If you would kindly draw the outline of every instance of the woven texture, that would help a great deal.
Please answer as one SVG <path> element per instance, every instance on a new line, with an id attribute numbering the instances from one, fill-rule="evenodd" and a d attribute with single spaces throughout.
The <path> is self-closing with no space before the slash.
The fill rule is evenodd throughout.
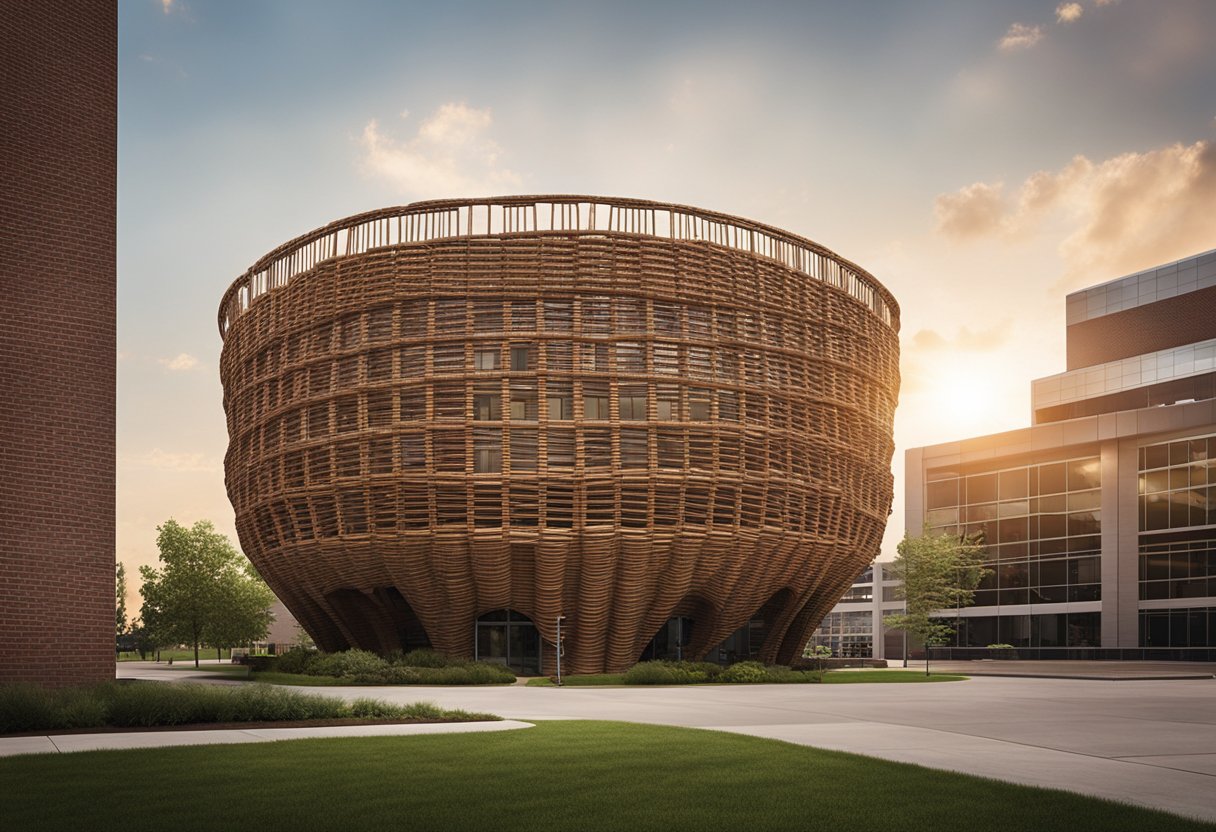
<path id="1" fill-rule="evenodd" d="M 226 479 L 245 553 L 321 647 L 384 650 L 428 644 L 453 655 L 472 655 L 475 619 L 506 607 L 531 618 L 551 651 L 557 615 L 564 615 L 565 667 L 572 672 L 614 671 L 631 665 L 670 616 L 688 616 L 695 622 L 689 653 L 698 657 L 759 616 L 760 659 L 786 662 L 799 654 L 814 627 L 877 552 L 891 503 L 892 422 L 898 386 L 897 305 L 873 278 L 811 242 L 741 220 L 675 206 L 584 197 L 538 197 L 468 203 L 426 203 L 357 217 L 320 229 L 269 254 L 233 285 L 221 305 L 222 375 L 230 436 Z M 618 211 L 608 220 L 573 215 L 592 203 Z M 567 221 L 539 221 L 538 212 L 570 209 Z M 533 218 L 513 223 L 523 205 Z"/>

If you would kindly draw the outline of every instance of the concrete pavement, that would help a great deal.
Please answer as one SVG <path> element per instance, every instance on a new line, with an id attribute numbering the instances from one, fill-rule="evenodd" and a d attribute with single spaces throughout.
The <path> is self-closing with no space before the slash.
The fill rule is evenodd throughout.
<path id="1" fill-rule="evenodd" d="M 194 745 L 235 744 L 300 739 L 377 736 L 409 736 L 446 733 L 469 733 L 511 730 L 533 727 L 530 723 L 509 720 L 479 722 L 366 725 L 198 730 L 176 730 L 92 733 L 0 738 L 0 757 L 37 753 L 65 753 L 105 749 L 110 750 Z"/>

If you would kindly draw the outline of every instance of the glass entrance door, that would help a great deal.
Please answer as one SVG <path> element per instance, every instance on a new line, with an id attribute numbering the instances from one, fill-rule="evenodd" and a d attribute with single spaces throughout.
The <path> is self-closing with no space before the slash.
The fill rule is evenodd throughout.
<path id="1" fill-rule="evenodd" d="M 539 674 L 541 670 L 540 636 L 533 622 L 522 614 L 509 610 L 498 610 L 484 615 L 477 620 L 475 638 L 475 658 L 481 661 L 498 662 L 522 674 Z"/>

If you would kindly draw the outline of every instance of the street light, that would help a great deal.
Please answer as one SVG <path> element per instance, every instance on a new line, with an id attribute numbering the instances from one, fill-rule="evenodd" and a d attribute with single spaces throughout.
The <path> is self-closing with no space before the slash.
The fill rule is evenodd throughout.
<path id="1" fill-rule="evenodd" d="M 557 686 L 562 686 L 561 671 L 561 660 L 564 650 L 561 629 L 562 622 L 566 616 L 560 614 L 556 619 L 556 682 Z"/>

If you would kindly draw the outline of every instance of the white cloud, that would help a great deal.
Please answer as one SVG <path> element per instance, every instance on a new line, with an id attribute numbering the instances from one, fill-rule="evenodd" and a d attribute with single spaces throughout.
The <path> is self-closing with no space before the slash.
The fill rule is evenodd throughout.
<path id="1" fill-rule="evenodd" d="M 1013 23 L 998 43 L 1000 50 L 1007 52 L 1014 52 L 1031 48 L 1038 44 L 1044 37 L 1043 27 L 1036 25 L 1029 25 L 1018 23 Z"/>
<path id="2" fill-rule="evenodd" d="M 1079 2 L 1065 2 L 1059 4 L 1055 11 L 1057 22 L 1062 23 L 1070 23 L 1080 19 L 1083 13 L 1083 8 Z"/>
<path id="3" fill-rule="evenodd" d="M 488 135 L 493 122 L 490 109 L 474 109 L 462 103 L 446 103 L 423 121 L 412 138 L 401 142 L 384 133 L 375 119 L 367 123 L 360 140 L 363 150 L 362 165 L 369 175 L 388 180 L 413 196 L 426 197 L 478 196 L 515 189 L 521 184 L 521 178 L 502 164 L 503 149 Z"/>
<path id="4" fill-rule="evenodd" d="M 199 360 L 195 357 L 186 353 L 181 353 L 172 358 L 162 358 L 158 359 L 158 363 L 170 370 L 175 372 L 192 370 L 199 365 Z"/>
<path id="5" fill-rule="evenodd" d="M 162 7 L 165 14 L 171 13 L 174 4 L 174 0 L 161 0 Z"/>
<path id="6" fill-rule="evenodd" d="M 156 447 L 147 452 L 136 455 L 125 455 L 120 458 L 120 464 L 126 467 L 184 472 L 212 472 L 220 470 L 220 464 L 215 460 L 202 453 L 178 452 L 168 452 Z"/>
<path id="7" fill-rule="evenodd" d="M 1066 266 L 1065 284 L 1069 287 L 1112 277 L 1212 248 L 1216 241 L 1216 142 L 1198 141 L 1191 145 L 1177 144 L 1142 153 L 1128 152 L 1097 163 L 1079 155 L 1057 171 L 1039 171 L 1024 180 L 1014 200 L 1005 200 L 1001 183 L 975 183 L 953 193 L 939 195 L 935 203 L 939 232 L 957 239 L 997 236 L 1012 239 L 1042 232 L 1044 226 L 1059 237 L 1057 246 Z"/>
<path id="8" fill-rule="evenodd" d="M 949 236 L 960 238 L 966 238 L 986 235 L 1001 228 L 1006 209 L 1003 193 L 1003 182 L 990 183 L 976 182 L 953 193 L 939 195 L 934 202 L 939 231 Z"/>

